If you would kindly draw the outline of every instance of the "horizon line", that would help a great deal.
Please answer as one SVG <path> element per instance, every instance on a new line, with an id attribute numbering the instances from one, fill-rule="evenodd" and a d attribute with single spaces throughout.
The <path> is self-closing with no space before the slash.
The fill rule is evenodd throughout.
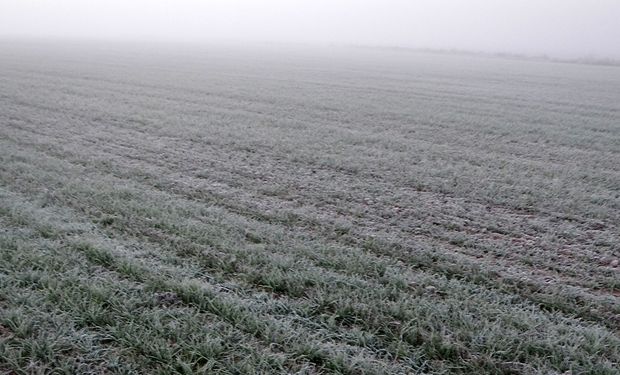
<path id="1" fill-rule="evenodd" d="M 50 35 L 14 34 L 0 34 L 0 41 L 14 41 L 18 40 L 34 42 L 40 41 L 69 42 L 125 43 L 129 44 L 142 43 L 172 45 L 207 45 L 211 44 L 228 45 L 273 45 L 323 47 L 331 47 L 352 48 L 409 52 L 419 52 L 433 54 L 469 56 L 515 60 L 590 65 L 620 67 L 620 58 L 591 55 L 583 55 L 576 57 L 561 57 L 543 53 L 525 53 L 505 51 L 490 51 L 471 49 L 413 46 L 341 42 L 299 41 L 253 40 L 226 39 L 222 38 L 206 39 L 182 39 L 140 36 L 125 38 L 110 36 L 72 36 Z"/>

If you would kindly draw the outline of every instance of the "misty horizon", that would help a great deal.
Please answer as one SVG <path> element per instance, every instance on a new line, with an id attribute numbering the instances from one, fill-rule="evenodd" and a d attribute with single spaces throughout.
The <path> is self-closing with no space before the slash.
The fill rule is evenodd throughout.
<path id="1" fill-rule="evenodd" d="M 72 0 L 54 2 L 6 0 L 0 6 L 0 37 L 19 37 L 51 39 L 82 39 L 178 42 L 274 43 L 322 45 L 338 45 L 480 52 L 571 59 L 588 57 L 620 60 L 620 24 L 616 22 L 620 15 L 620 2 L 603 0 L 592 3 L 576 0 L 567 1 L 551 0 L 543 4 L 530 0 L 520 2 L 479 0 L 464 3 L 452 0 L 406 2 L 402 0 L 357 2 L 347 0 L 333 3 L 325 1 L 291 1 L 272 0 L 258 4 L 247 0 L 202 2 L 189 0 L 175 2 L 142 0 L 125 3 L 116 0 L 106 2 L 97 0 L 86 3 Z"/>

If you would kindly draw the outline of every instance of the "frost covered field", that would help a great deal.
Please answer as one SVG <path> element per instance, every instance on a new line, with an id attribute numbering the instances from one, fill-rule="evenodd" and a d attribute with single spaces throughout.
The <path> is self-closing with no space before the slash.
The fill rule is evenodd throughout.
<path id="1" fill-rule="evenodd" d="M 412 373 L 619 374 L 620 350 L 620 68 L 381 49 L 296 47 L 272 45 L 240 47 L 20 42 L 0 41 L 0 373 L 265 373 L 408 374 Z"/>

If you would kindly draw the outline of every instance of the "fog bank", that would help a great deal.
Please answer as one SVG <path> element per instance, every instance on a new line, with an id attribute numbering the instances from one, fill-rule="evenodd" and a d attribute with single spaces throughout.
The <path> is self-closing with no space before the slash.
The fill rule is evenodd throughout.
<path id="1" fill-rule="evenodd" d="M 563 58 L 591 57 L 620 58 L 620 0 L 468 0 L 385 0 L 381 1 L 275 0 L 256 1 L 248 0 L 131 0 L 60 0 L 56 1 L 34 0 L 1 0 L 0 5 L 0 36 L 54 37 L 114 39 L 184 41 L 283 42 L 329 44 L 345 44 L 462 50 L 540 55 Z"/>

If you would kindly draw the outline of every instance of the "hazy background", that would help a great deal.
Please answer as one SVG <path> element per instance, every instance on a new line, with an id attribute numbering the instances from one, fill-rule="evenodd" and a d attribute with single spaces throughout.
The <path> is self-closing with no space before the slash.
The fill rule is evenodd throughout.
<path id="1" fill-rule="evenodd" d="M 0 0 L 0 36 L 57 37 L 114 39 L 209 41 L 323 43 L 467 50 L 489 52 L 505 52 L 566 58 L 585 57 L 620 58 L 620 0 L 371 0 L 365 1 L 339 0 L 126 0 Z"/>

